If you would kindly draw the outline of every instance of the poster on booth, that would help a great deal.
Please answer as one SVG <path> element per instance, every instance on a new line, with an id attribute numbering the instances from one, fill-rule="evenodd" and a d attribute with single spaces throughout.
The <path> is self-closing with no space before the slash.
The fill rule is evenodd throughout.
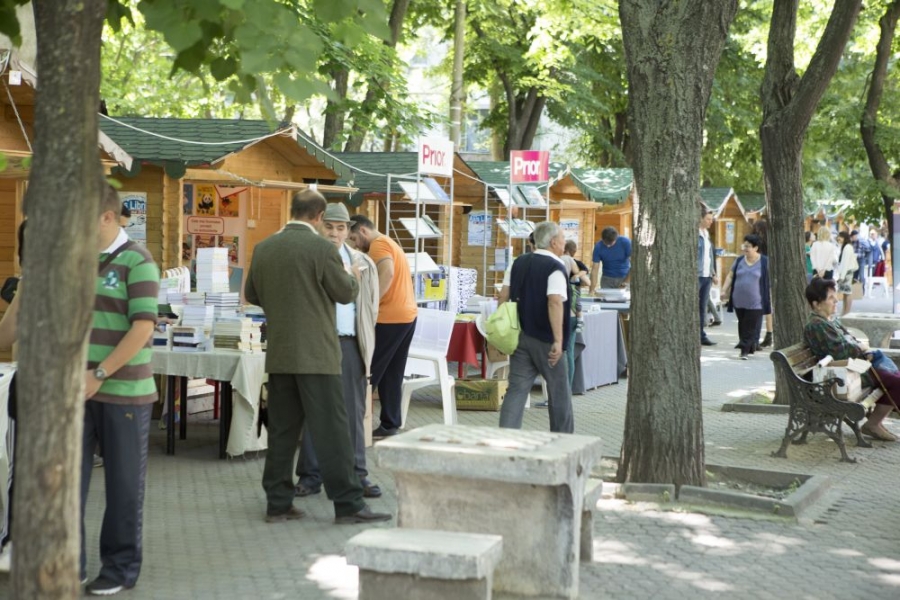
<path id="1" fill-rule="evenodd" d="M 580 229 L 580 223 L 578 219 L 560 219 L 559 224 L 560 228 L 563 230 L 566 241 L 572 241 L 577 242 L 579 237 Z"/>
<path id="2" fill-rule="evenodd" d="M 467 243 L 471 246 L 492 246 L 491 235 L 491 218 L 490 213 L 483 212 L 473 212 L 469 214 Z"/>
<path id="3" fill-rule="evenodd" d="M 129 209 L 131 213 L 128 223 L 124 225 L 124 229 L 129 238 L 142 245 L 146 245 L 147 198 L 146 192 L 120 192 L 119 195 L 123 205 Z"/>
<path id="4" fill-rule="evenodd" d="M 216 215 L 216 205 L 217 195 L 215 186 L 208 184 L 195 184 L 195 215 Z"/>

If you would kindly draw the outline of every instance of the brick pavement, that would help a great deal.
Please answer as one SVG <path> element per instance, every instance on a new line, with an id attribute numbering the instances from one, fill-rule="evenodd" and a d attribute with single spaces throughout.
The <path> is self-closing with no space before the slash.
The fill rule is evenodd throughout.
<path id="1" fill-rule="evenodd" d="M 871 449 L 848 448 L 859 464 L 842 464 L 834 444 L 818 434 L 808 446 L 791 447 L 789 461 L 770 457 L 783 435 L 786 416 L 720 413 L 720 404 L 755 387 L 773 383 L 772 365 L 765 353 L 746 362 L 736 360 L 736 325 L 730 320 L 709 332 L 720 344 L 702 351 L 703 413 L 708 462 L 830 475 L 833 487 L 799 525 L 759 518 L 726 517 L 656 510 L 651 506 L 605 501 L 595 521 L 595 562 L 581 566 L 581 598 L 644 598 L 727 597 L 736 598 L 900 598 L 900 559 L 897 554 L 900 525 L 900 445 L 878 444 Z M 145 516 L 144 569 L 137 587 L 122 596 L 130 599 L 229 598 L 287 599 L 356 598 L 356 574 L 342 559 L 343 543 L 363 529 L 359 526 L 333 526 L 331 506 L 323 494 L 295 502 L 310 513 L 306 520 L 272 526 L 263 523 L 264 497 L 261 485 L 262 458 L 216 459 L 216 426 L 192 423 L 187 441 L 178 443 L 176 457 L 164 456 L 165 432 L 153 430 Z M 609 454 L 618 454 L 624 419 L 626 381 L 575 398 L 576 432 L 602 436 Z M 428 389 L 411 404 L 410 427 L 441 421 L 440 403 Z M 97 540 L 103 484 L 97 469 L 87 516 L 88 539 Z M 373 468 L 372 478 L 385 489 L 384 498 L 370 502 L 374 508 L 396 511 L 396 496 L 389 476 Z M 463 424 L 496 425 L 497 413 L 460 412 Z M 547 429 L 546 410 L 526 410 L 525 428 Z M 94 575 L 99 567 L 96 547 L 90 549 L 89 572 Z M 8 583 L 0 578 L 0 599 L 8 594 Z M 889 427 L 900 434 L 900 425 L 892 422 Z"/>

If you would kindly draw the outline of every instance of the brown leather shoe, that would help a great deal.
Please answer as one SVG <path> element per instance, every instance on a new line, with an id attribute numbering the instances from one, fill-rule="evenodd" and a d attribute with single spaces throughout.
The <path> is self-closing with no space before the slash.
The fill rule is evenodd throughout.
<path id="1" fill-rule="evenodd" d="M 291 506 L 286 512 L 273 515 L 267 514 L 265 518 L 266 523 L 277 523 L 300 519 L 306 516 L 305 512 L 293 506 Z"/>
<path id="2" fill-rule="evenodd" d="M 897 437 L 880 425 L 876 428 L 870 427 L 868 423 L 861 426 L 861 432 L 866 435 L 880 441 L 893 442 L 897 442 Z"/>

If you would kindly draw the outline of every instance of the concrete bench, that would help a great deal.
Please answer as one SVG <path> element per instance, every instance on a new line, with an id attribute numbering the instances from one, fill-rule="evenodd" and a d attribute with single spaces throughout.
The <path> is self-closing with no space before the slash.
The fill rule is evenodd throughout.
<path id="1" fill-rule="evenodd" d="M 864 333 L 869 341 L 869 346 L 873 348 L 888 348 L 890 344 L 890 339 L 895 331 L 900 330 L 900 315 L 885 313 L 862 313 L 852 312 L 839 318 L 839 320 L 845 327 L 858 329 Z"/>
<path id="2" fill-rule="evenodd" d="M 580 526 L 586 483 L 594 463 L 601 459 L 601 442 L 599 438 L 567 434 L 484 427 L 429 425 L 382 441 L 373 447 L 377 465 L 393 474 L 396 485 L 398 505 L 397 525 L 401 528 L 446 530 L 501 535 L 504 541 L 504 553 L 494 575 L 494 591 L 527 596 L 577 598 L 582 533 Z"/>
<path id="3" fill-rule="evenodd" d="M 582 513 L 581 530 L 580 561 L 585 562 L 591 562 L 593 559 L 593 514 L 597 504 L 601 497 L 603 490 L 603 482 L 599 479 L 588 479 L 585 485 L 584 501 Z"/>
<path id="4" fill-rule="evenodd" d="M 359 566 L 359 600 L 430 600 L 436 598 L 452 598 L 462 600 L 489 600 L 492 595 L 493 572 L 502 555 L 502 536 L 493 535 L 412 529 L 370 529 L 350 539 L 345 547 L 348 564 Z"/>

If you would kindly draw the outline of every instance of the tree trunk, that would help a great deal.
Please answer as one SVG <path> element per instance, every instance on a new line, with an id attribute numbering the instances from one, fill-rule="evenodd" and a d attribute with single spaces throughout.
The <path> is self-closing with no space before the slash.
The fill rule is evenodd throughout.
<path id="1" fill-rule="evenodd" d="M 818 104 L 837 68 L 844 47 L 858 15 L 861 0 L 836 0 L 830 18 L 812 59 L 802 78 L 797 75 L 794 63 L 794 44 L 798 0 L 775 0 L 770 26 L 764 80 L 760 92 L 763 111 L 763 119 L 760 129 L 765 185 L 770 226 L 768 239 L 774 318 L 775 349 L 801 342 L 808 309 L 804 295 L 805 280 L 802 178 L 801 166 L 803 143 L 807 128 Z M 786 380 L 787 374 L 776 368 L 776 403 L 788 404 L 790 400 Z"/>
<path id="2" fill-rule="evenodd" d="M 625 427 L 618 474 L 619 481 L 706 485 L 699 360 L 700 346 L 697 270 L 697 240 L 700 161 L 704 121 L 714 75 L 738 0 L 703 1 L 695 0 L 663 4 L 650 0 L 619 3 L 629 84 L 629 129 L 634 138 L 634 171 L 636 190 L 632 265 L 631 354 L 638 359 L 631 361 Z"/>
<path id="3" fill-rule="evenodd" d="M 450 99 L 450 140 L 456 149 L 460 150 L 462 126 L 462 108 L 464 97 L 463 77 L 466 22 L 466 4 L 464 0 L 457 0 L 455 11 L 454 51 L 452 73 L 452 83 Z"/>
<path id="4" fill-rule="evenodd" d="M 348 89 L 349 73 L 346 69 L 336 68 L 331 73 L 334 84 L 335 100 L 329 99 L 326 105 L 322 147 L 329 151 L 338 149 L 341 136 L 343 131 L 346 113 L 345 103 Z"/>
<path id="5" fill-rule="evenodd" d="M 362 117 L 355 120 L 353 124 L 344 149 L 345 152 L 360 152 L 369 128 L 370 117 L 374 111 L 378 87 L 387 87 L 387 83 L 380 82 L 375 80 L 368 80 L 367 85 L 367 91 L 361 106 Z M 396 47 L 402 32 L 402 25 L 411 0 L 394 0 L 389 19 L 389 26 L 391 33 L 391 40 L 385 40 L 384 45 L 392 49 Z"/>
<path id="6" fill-rule="evenodd" d="M 87 334 L 90 328 L 97 263 L 97 228 L 101 173 L 97 140 L 100 73 L 100 45 L 107 0 L 34 0 L 40 84 L 36 90 L 34 159 L 23 211 L 30 221 L 25 238 L 23 299 L 20 317 L 19 371 L 17 377 L 19 397 L 18 444 L 16 475 L 12 589 L 14 599 L 73 598 L 79 596 L 80 477 Z"/>
<path id="7" fill-rule="evenodd" d="M 876 131 L 878 123 L 878 113 L 887 76 L 887 71 L 897 23 L 900 18 L 900 0 L 895 0 L 888 7 L 879 21 L 880 37 L 877 45 L 875 62 L 869 83 L 866 104 L 861 118 L 860 131 L 872 174 L 882 187 L 882 195 L 886 218 L 893 240 L 893 205 L 896 198 L 900 197 L 900 175 L 893 172 L 876 138 Z"/>

